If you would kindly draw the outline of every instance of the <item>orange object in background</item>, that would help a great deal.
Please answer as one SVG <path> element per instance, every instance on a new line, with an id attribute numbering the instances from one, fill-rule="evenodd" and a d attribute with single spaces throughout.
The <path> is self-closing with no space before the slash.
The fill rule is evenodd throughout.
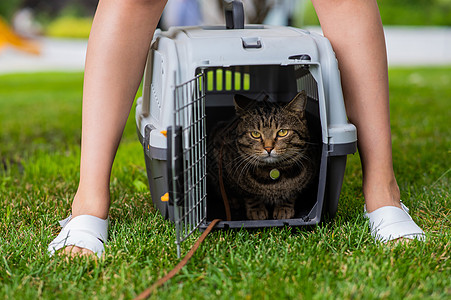
<path id="1" fill-rule="evenodd" d="M 1 17 L 0 20 L 0 52 L 8 46 L 10 46 L 22 51 L 24 51 L 28 53 L 37 55 L 40 54 L 40 45 L 35 42 L 17 35 Z"/>

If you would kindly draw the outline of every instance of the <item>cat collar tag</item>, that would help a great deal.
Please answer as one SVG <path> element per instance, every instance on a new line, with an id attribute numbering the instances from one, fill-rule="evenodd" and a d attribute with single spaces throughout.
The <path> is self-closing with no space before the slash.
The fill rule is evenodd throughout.
<path id="1" fill-rule="evenodd" d="M 271 179 L 276 180 L 280 177 L 280 173 L 278 169 L 273 169 L 269 172 L 271 173 L 269 174 Z"/>

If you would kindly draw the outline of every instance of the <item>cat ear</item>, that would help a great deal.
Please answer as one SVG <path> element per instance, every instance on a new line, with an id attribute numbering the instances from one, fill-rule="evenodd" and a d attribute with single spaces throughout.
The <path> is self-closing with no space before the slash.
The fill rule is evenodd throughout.
<path id="1" fill-rule="evenodd" d="M 300 92 L 289 102 L 289 103 L 285 105 L 284 109 L 285 109 L 296 112 L 302 112 L 302 114 L 305 110 L 307 102 L 307 97 L 305 92 L 304 90 Z"/>
<path id="2" fill-rule="evenodd" d="M 238 94 L 237 93 L 234 97 L 234 102 L 235 108 L 237 115 L 241 115 L 245 113 L 245 111 L 249 109 L 251 106 L 255 104 L 255 100 L 249 98 L 245 96 Z"/>

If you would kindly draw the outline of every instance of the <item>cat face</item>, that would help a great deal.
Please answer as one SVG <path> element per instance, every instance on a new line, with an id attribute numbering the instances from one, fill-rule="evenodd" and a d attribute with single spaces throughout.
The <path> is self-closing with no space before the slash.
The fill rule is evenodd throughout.
<path id="1" fill-rule="evenodd" d="M 301 92 L 289 103 L 283 106 L 265 101 L 259 102 L 239 95 L 235 96 L 235 106 L 239 121 L 237 128 L 237 146 L 240 156 L 248 160 L 248 162 L 258 166 L 265 165 L 275 166 L 290 165 L 301 162 L 307 149 L 308 133 L 305 118 L 304 120 L 306 99 L 305 93 Z"/>

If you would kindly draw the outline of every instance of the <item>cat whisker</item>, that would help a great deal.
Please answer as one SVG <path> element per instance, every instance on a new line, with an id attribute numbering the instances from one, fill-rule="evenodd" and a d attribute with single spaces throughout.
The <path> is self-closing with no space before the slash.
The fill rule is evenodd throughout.
<path id="1" fill-rule="evenodd" d="M 243 157 L 239 156 L 231 162 L 229 166 L 233 171 L 231 175 L 234 176 L 238 175 L 238 179 L 241 176 L 247 172 L 245 172 L 249 167 L 249 165 L 253 165 L 252 161 L 253 159 L 253 157 Z M 236 162 L 239 160 L 240 160 L 238 164 L 234 167 L 233 168 L 232 163 Z M 237 172 L 241 172 L 238 174 L 237 173 Z"/>
<path id="2" fill-rule="evenodd" d="M 246 163 L 241 169 L 237 168 L 236 171 L 240 171 L 237 177 L 237 180 L 240 181 L 242 177 L 247 175 L 248 171 L 253 164 L 248 160 Z"/>
<path id="3" fill-rule="evenodd" d="M 284 157 L 284 161 L 289 162 L 291 162 L 302 168 L 306 168 L 305 162 L 306 163 L 312 163 L 313 161 L 313 159 L 309 156 L 304 153 L 301 153 L 293 151 L 288 151 L 286 157 Z"/>

